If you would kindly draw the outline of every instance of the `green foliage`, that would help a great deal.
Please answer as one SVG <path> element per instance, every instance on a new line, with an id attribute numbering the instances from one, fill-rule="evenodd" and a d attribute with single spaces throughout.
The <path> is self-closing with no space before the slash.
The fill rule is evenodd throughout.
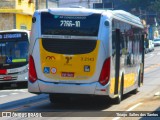
<path id="1" fill-rule="evenodd" d="M 121 1 L 126 3 L 124 4 L 131 6 L 133 8 L 144 10 L 149 11 L 147 12 L 152 11 L 153 11 L 160 15 L 160 0 L 121 0 Z"/>
<path id="2" fill-rule="evenodd" d="M 121 0 L 122 2 L 126 2 L 126 3 L 135 7 L 136 8 L 144 8 L 148 9 L 148 6 L 152 6 L 150 5 L 156 1 L 154 0 Z M 160 1 L 160 0 L 156 0 L 159 1 Z"/>
<path id="3" fill-rule="evenodd" d="M 150 10 L 154 10 L 153 11 L 158 13 L 159 15 L 160 13 L 160 0 L 155 0 L 155 2 L 152 2 L 150 6 L 149 7 Z"/>

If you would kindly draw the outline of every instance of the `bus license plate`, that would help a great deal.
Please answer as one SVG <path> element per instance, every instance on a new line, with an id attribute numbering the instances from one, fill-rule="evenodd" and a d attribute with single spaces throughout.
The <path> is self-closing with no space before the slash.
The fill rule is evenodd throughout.
<path id="1" fill-rule="evenodd" d="M 62 72 L 61 76 L 64 77 L 74 77 L 74 72 Z"/>
<path id="2" fill-rule="evenodd" d="M 10 76 L 6 76 L 2 79 L 7 80 L 11 80 L 13 78 Z"/>

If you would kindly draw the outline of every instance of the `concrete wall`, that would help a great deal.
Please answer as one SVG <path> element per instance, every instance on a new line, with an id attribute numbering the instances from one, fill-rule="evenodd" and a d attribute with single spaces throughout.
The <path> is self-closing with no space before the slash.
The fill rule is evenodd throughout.
<path id="1" fill-rule="evenodd" d="M 14 19 L 15 15 L 14 14 L 4 13 L 0 13 L 0 20 L 1 18 L 0 23 L 0 30 L 5 30 L 14 29 L 15 24 L 15 20 Z"/>
<path id="2" fill-rule="evenodd" d="M 55 2 L 55 0 L 38 0 L 39 5 L 38 3 L 38 9 L 46 9 L 46 3 L 47 5 L 46 1 L 48 1 L 48 8 L 56 8 L 58 6 L 58 2 Z"/>
<path id="3" fill-rule="evenodd" d="M 1 9 L 4 8 L 2 9 L 11 8 L 15 8 L 16 1 L 14 0 L 0 0 L 0 7 Z"/>
<path id="4" fill-rule="evenodd" d="M 20 14 L 26 14 L 33 15 L 33 14 L 35 10 L 35 6 L 34 2 L 32 3 L 27 2 L 30 0 L 21 0 L 21 2 L 17 1 L 19 0 L 14 0 L 16 1 L 16 4 L 15 9 L 21 9 L 23 12 Z"/>
<path id="5" fill-rule="evenodd" d="M 31 30 L 32 20 L 32 16 L 35 10 L 35 5 L 33 1 L 33 3 L 29 3 L 28 0 L 21 0 L 21 2 L 20 2 L 17 0 L 16 5 L 16 9 L 20 9 L 24 11 L 21 13 L 17 13 L 16 16 L 16 29 L 22 29 Z"/>
<path id="6" fill-rule="evenodd" d="M 16 14 L 16 29 L 24 29 L 31 30 L 32 20 L 32 16 L 28 15 Z"/>

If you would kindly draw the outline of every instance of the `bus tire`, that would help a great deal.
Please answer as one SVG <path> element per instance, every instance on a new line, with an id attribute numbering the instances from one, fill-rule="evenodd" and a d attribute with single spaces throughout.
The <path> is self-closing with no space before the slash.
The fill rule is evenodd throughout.
<path id="1" fill-rule="evenodd" d="M 138 88 L 134 89 L 132 92 L 131 90 L 131 94 L 136 94 L 138 92 Z"/>
<path id="2" fill-rule="evenodd" d="M 123 92 L 123 77 L 122 77 L 120 86 L 120 90 L 118 94 L 118 98 L 117 96 L 114 100 L 115 105 L 116 104 L 120 104 L 121 100 L 122 102 Z"/>

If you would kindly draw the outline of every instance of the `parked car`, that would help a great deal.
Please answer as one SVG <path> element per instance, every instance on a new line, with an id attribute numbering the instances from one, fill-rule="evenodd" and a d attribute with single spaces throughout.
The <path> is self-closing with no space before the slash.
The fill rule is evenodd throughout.
<path id="1" fill-rule="evenodd" d="M 148 43 L 147 41 L 144 41 L 144 53 L 147 54 L 149 52 Z"/>
<path id="2" fill-rule="evenodd" d="M 154 51 L 154 41 L 153 40 L 149 40 L 149 42 L 148 46 L 149 52 Z"/>
<path id="3" fill-rule="evenodd" d="M 156 38 L 155 40 L 154 38 L 154 46 L 160 46 L 160 38 Z"/>

